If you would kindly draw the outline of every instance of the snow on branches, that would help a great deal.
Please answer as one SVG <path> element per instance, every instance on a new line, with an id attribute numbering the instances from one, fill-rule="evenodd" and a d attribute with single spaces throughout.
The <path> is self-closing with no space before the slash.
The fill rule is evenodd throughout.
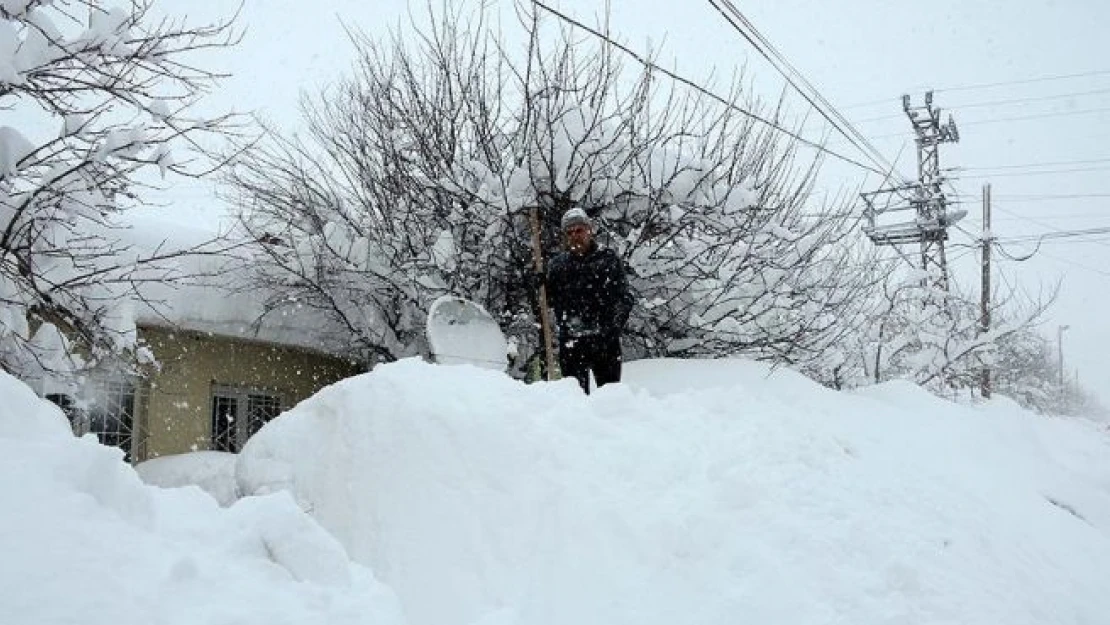
<path id="1" fill-rule="evenodd" d="M 507 44 L 479 13 L 471 20 L 450 12 L 432 19 L 422 30 L 380 42 L 356 35 L 360 56 L 355 72 L 335 89 L 306 99 L 307 138 L 274 137 L 240 161 L 230 180 L 243 197 L 243 223 L 260 239 L 258 275 L 274 306 L 310 301 L 327 310 L 357 338 L 352 344 L 367 359 L 391 360 L 420 350 L 423 312 L 437 296 L 449 292 L 476 299 L 497 315 L 524 357 L 537 343 L 529 213 L 540 210 L 546 255 L 560 247 L 559 216 L 570 206 L 584 207 L 599 224 L 601 239 L 627 259 L 637 300 L 627 346 L 640 355 L 712 356 L 744 353 L 803 365 L 820 360 L 856 316 L 865 291 L 876 281 L 852 235 L 857 224 L 846 203 L 826 204 L 811 194 L 818 163 L 799 164 L 793 139 L 743 113 L 656 77 L 649 69 L 625 65 L 612 48 L 582 41 L 527 17 L 521 21 L 528 41 L 518 49 Z M 745 100 L 737 87 L 731 100 Z"/>
<path id="2" fill-rule="evenodd" d="M 25 376 L 43 370 L 63 373 L 135 347 L 135 329 L 131 310 L 137 288 L 147 281 L 169 281 L 181 276 L 167 261 L 191 250 L 165 248 L 141 252 L 130 248 L 121 235 L 123 213 L 142 204 L 143 171 L 190 176 L 205 175 L 213 166 L 201 147 L 204 136 L 223 136 L 233 131 L 237 122 L 230 116 L 202 117 L 189 115 L 193 106 L 216 82 L 218 74 L 195 67 L 190 56 L 199 49 L 228 47 L 236 41 L 230 22 L 199 26 L 152 15 L 153 0 L 134 0 L 122 6 L 102 7 L 97 2 L 76 0 L 4 0 L 0 2 L 0 238 L 0 362 L 5 369 Z"/>

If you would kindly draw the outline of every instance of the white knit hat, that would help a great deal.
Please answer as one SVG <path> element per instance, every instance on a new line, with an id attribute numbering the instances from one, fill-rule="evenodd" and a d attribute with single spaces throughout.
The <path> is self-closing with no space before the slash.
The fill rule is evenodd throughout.
<path id="1" fill-rule="evenodd" d="M 561 219 L 561 227 L 564 231 L 571 226 L 581 224 L 581 225 L 592 226 L 592 222 L 586 212 L 581 208 L 576 207 L 570 209 L 564 213 Z"/>

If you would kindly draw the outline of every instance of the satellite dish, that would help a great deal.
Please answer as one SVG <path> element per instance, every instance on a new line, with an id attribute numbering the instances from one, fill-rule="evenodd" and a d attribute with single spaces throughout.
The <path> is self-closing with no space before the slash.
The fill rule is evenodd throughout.
<path id="1" fill-rule="evenodd" d="M 496 321 L 480 304 L 464 298 L 448 295 L 435 300 L 429 310 L 426 325 L 426 333 L 435 363 L 451 365 L 464 364 L 503 371 L 508 367 L 507 342 Z"/>

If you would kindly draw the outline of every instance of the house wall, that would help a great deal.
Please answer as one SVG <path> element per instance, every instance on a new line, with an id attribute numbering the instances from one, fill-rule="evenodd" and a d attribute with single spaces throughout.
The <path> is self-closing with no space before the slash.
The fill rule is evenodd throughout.
<path id="1" fill-rule="evenodd" d="M 136 451 L 136 461 L 166 455 L 209 449 L 211 441 L 211 390 L 215 384 L 266 390 L 281 397 L 283 408 L 290 407 L 327 385 L 361 372 L 362 368 L 354 363 L 308 350 L 193 332 L 154 327 L 140 327 L 139 335 L 152 350 L 161 367 L 144 385 L 139 410 L 139 444 Z"/>

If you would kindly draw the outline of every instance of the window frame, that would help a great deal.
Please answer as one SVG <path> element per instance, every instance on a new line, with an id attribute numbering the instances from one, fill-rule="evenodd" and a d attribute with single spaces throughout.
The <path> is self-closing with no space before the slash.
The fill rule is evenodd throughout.
<path id="1" fill-rule="evenodd" d="M 249 438 L 268 422 L 284 411 L 286 406 L 284 395 L 277 389 L 212 382 L 209 393 L 209 446 L 211 450 L 237 453 L 242 450 Z M 221 427 L 222 415 L 217 413 L 218 401 L 231 406 L 233 413 L 229 427 Z M 264 408 L 269 408 L 268 415 L 252 415 L 251 410 L 258 407 L 260 402 Z"/>
<path id="2" fill-rule="evenodd" d="M 43 398 L 58 406 L 67 417 L 74 435 L 79 437 L 91 433 L 104 445 L 118 448 L 123 452 L 125 462 L 134 462 L 141 447 L 140 417 L 139 412 L 142 387 L 137 379 L 130 377 L 104 377 L 94 376 L 88 380 L 80 391 L 82 400 L 67 392 L 43 393 Z"/>

